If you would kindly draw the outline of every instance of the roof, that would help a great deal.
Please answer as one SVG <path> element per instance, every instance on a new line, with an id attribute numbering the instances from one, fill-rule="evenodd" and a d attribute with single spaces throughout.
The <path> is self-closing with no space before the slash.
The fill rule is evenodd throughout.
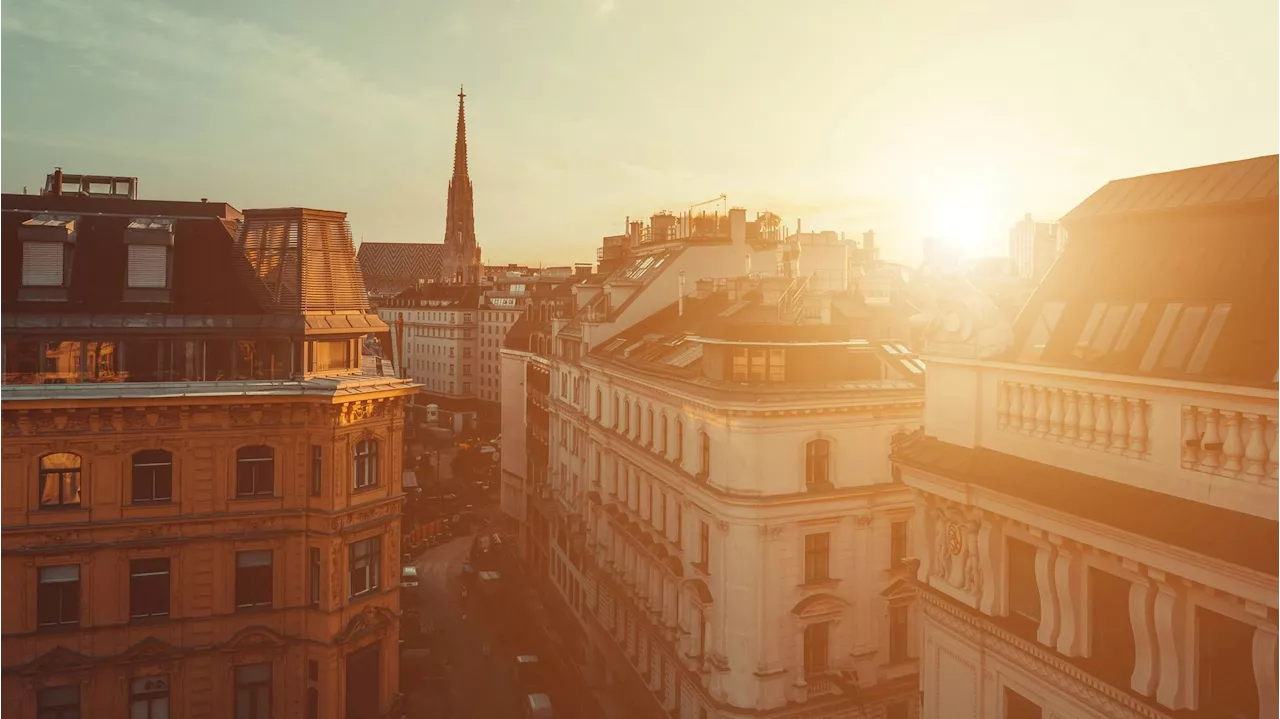
<path id="1" fill-rule="evenodd" d="M 1136 183 L 1125 196 L 1138 203 L 1139 185 L 1149 181 L 1186 196 L 1183 202 L 1200 202 L 1204 211 L 1195 215 L 1129 214 L 1130 222 L 1085 224 L 1072 231 L 1070 242 L 1023 308 L 1014 325 L 1014 341 L 1008 360 L 1085 370 L 1255 387 L 1274 387 L 1280 362 L 1277 303 L 1278 285 L 1275 157 L 1259 159 L 1118 182 Z M 1228 192 L 1256 198 L 1253 189 L 1269 182 L 1268 200 L 1244 212 L 1245 199 L 1230 200 Z M 1101 190 L 1080 206 L 1121 209 L 1124 196 L 1100 205 Z M 1161 204 L 1153 193 L 1151 203 Z"/>
<path id="2" fill-rule="evenodd" d="M 942 441 L 918 431 L 912 435 L 896 438 L 891 458 L 895 462 L 980 487 L 1178 547 L 1275 577 L 1280 560 L 1280 523 L 1208 505 L 982 448 L 970 449 Z"/>
<path id="3" fill-rule="evenodd" d="M 418 280 L 439 280 L 442 272 L 444 248 L 442 243 L 379 242 L 362 242 L 359 247 L 357 257 L 366 286 L 370 294 L 378 296 L 390 296 L 415 286 Z"/>
<path id="4" fill-rule="evenodd" d="M 1072 230 L 1071 224 L 1093 219 L 1134 215 L 1198 207 L 1239 205 L 1269 199 L 1273 201 L 1280 195 L 1280 179 L 1277 154 L 1260 157 L 1110 181 L 1061 219 Z"/>
<path id="5" fill-rule="evenodd" d="M 384 306 L 393 307 L 399 306 L 416 307 L 418 302 L 426 302 L 433 306 L 457 307 L 467 309 L 478 308 L 482 292 L 479 287 L 474 285 L 463 285 L 427 284 L 420 287 L 413 287 L 400 292 L 390 302 L 384 303 Z"/>
<path id="6" fill-rule="evenodd" d="M 367 295 L 356 258 L 350 228 L 344 212 L 303 208 L 247 209 L 236 242 L 249 268 L 250 285 L 261 303 L 276 312 L 365 312 L 369 310 Z"/>

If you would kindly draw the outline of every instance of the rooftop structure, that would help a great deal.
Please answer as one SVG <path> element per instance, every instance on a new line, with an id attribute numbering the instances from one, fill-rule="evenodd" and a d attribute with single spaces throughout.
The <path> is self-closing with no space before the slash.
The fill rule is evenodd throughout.
<path id="1" fill-rule="evenodd" d="M 361 242 L 356 255 L 369 296 L 380 301 L 417 286 L 419 282 L 439 282 L 443 276 L 444 245 L 437 243 L 381 242 Z"/>

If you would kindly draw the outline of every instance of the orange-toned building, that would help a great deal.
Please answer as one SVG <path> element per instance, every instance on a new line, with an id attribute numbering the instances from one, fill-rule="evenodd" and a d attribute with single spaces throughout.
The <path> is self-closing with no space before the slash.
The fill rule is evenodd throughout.
<path id="1" fill-rule="evenodd" d="M 398 695 L 399 561 L 403 401 L 417 387 L 362 352 L 363 337 L 386 328 L 368 308 L 344 214 L 295 209 L 238 212 L 226 204 L 140 201 L 130 197 L 56 194 L 3 197 L 3 553 L 3 716 L 26 718 L 95 716 L 371 719 L 396 712 Z"/>

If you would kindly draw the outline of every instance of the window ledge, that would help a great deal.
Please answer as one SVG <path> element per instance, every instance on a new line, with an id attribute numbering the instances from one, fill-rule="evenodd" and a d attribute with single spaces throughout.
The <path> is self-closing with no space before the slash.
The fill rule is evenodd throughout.
<path id="1" fill-rule="evenodd" d="M 274 608 L 274 602 L 267 604 L 260 604 L 244 606 L 236 606 L 234 610 L 235 614 L 247 614 L 272 611 Z"/>
<path id="2" fill-rule="evenodd" d="M 279 496 L 272 494 L 268 495 L 266 494 L 256 495 L 237 495 L 231 498 L 229 501 L 238 502 L 260 502 L 280 499 Z"/>
<path id="3" fill-rule="evenodd" d="M 68 291 L 66 287 L 56 286 L 25 286 L 18 289 L 18 301 L 66 301 L 68 298 Z"/>
<path id="4" fill-rule="evenodd" d="M 373 483 L 362 487 L 353 487 L 351 491 L 352 495 L 364 494 L 381 488 L 381 485 L 377 483 Z"/>
<path id="5" fill-rule="evenodd" d="M 39 625 L 36 629 L 36 633 L 44 635 L 69 633 L 78 631 L 84 628 L 79 622 L 72 624 Z"/>
<path id="6" fill-rule="evenodd" d="M 840 582 L 840 578 L 826 578 L 824 579 L 818 579 L 808 580 L 796 586 L 800 589 L 805 590 L 831 589 L 836 587 Z"/>
<path id="7" fill-rule="evenodd" d="M 168 613 L 162 615 L 130 616 L 128 623 L 131 626 L 145 626 L 154 625 L 169 621 L 173 617 Z"/>

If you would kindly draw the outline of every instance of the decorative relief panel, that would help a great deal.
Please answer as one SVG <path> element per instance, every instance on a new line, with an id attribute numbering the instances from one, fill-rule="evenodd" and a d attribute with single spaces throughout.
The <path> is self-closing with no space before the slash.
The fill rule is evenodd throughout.
<path id="1" fill-rule="evenodd" d="M 1002 381 L 997 383 L 997 427 L 1003 430 L 1099 451 L 1146 459 L 1149 455 L 1149 430 L 1151 405 L 1143 399 L 1021 382 Z"/>

